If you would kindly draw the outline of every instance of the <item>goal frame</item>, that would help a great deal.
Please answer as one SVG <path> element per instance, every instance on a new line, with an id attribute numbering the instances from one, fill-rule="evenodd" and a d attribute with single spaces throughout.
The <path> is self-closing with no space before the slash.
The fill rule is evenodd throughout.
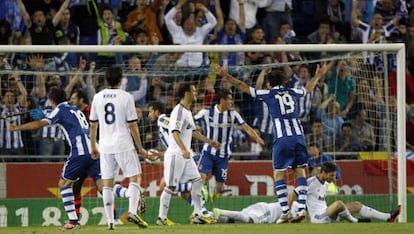
<path id="1" fill-rule="evenodd" d="M 403 223 L 407 222 L 407 198 L 406 167 L 406 128 L 406 108 L 405 104 L 406 96 L 405 90 L 406 58 L 405 44 L 401 43 L 388 43 L 386 44 L 313 44 L 267 45 L 148 45 L 144 46 L 128 45 L 122 45 L 118 46 L 110 45 L 103 46 L 97 45 L 58 45 L 54 46 L 48 45 L 0 45 L 0 52 L 18 52 L 22 53 L 33 52 L 43 53 L 70 52 L 90 52 L 94 53 L 101 52 L 126 53 L 137 52 L 254 52 L 266 52 L 270 51 L 275 52 L 289 51 L 296 52 L 318 52 L 322 51 L 331 52 L 360 52 L 364 51 L 383 52 L 396 52 L 397 62 L 397 132 L 398 136 L 397 143 L 398 154 L 397 155 L 398 161 L 397 184 L 398 202 L 401 206 L 401 213 L 398 220 Z"/>

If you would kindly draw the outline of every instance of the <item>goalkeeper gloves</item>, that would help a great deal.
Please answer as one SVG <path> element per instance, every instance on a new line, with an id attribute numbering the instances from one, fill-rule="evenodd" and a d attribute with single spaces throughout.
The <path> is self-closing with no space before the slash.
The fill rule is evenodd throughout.
<path id="1" fill-rule="evenodd" d="M 34 120 L 39 120 L 44 118 L 45 116 L 45 114 L 44 114 L 42 109 L 41 108 L 38 108 L 30 110 L 30 117 Z"/>

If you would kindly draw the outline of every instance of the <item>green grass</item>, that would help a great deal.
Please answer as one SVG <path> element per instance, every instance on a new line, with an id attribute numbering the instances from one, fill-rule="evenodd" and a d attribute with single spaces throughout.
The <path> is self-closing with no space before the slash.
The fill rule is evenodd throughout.
<path id="1" fill-rule="evenodd" d="M 114 231 L 108 231 L 105 226 L 83 226 L 80 230 L 72 231 L 66 231 L 63 233 L 75 233 L 79 234 L 88 233 L 134 233 L 157 234 L 167 233 L 172 234 L 217 233 L 236 234 L 255 233 L 253 234 L 270 233 L 277 233 L 281 234 L 288 233 L 324 233 L 339 234 L 360 233 L 369 234 L 392 233 L 404 234 L 405 233 L 412 233 L 414 229 L 414 223 L 406 223 L 402 224 L 396 223 L 365 223 L 357 224 L 347 223 L 325 224 L 318 224 L 303 223 L 299 224 L 227 224 L 199 225 L 179 224 L 167 227 L 153 225 L 146 229 L 140 229 L 132 225 L 118 225 Z M 57 227 L 11 227 L 9 228 L 0 228 L 0 233 L 15 234 L 19 233 L 28 234 L 38 234 L 61 233 Z"/>

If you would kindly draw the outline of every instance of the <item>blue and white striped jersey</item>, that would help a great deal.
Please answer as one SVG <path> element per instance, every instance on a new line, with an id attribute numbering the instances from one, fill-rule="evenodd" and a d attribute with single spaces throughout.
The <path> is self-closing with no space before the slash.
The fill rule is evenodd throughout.
<path id="1" fill-rule="evenodd" d="M 51 138 L 64 140 L 64 136 L 60 126 L 58 125 L 60 124 L 52 124 L 43 127 L 40 129 L 39 130 L 39 136 L 42 138 Z M 51 108 L 44 108 L 51 105 L 50 104 L 49 99 L 44 98 L 42 99 L 41 99 L 39 103 L 40 105 L 43 109 L 43 112 L 46 116 L 54 110 L 50 107 Z"/>
<path id="2" fill-rule="evenodd" d="M 0 119 L 0 148 L 9 149 L 16 149 L 21 148 L 23 147 L 23 143 L 21 133 L 22 132 L 18 131 L 11 132 L 7 130 L 7 125 L 10 124 L 22 125 L 22 120 L 21 115 L 17 115 L 15 116 L 9 117 L 4 119 Z M 0 116 L 6 116 L 18 113 L 22 113 L 24 110 L 19 104 L 15 104 L 12 109 L 10 109 L 5 105 L 0 106 Z"/>
<path id="3" fill-rule="evenodd" d="M 234 129 L 235 125 L 242 125 L 246 123 L 237 111 L 233 110 L 228 110 L 223 112 L 219 112 L 217 105 L 215 105 L 208 109 L 203 109 L 198 112 L 194 117 L 195 120 L 200 123 L 203 128 L 203 134 L 208 138 L 220 142 L 221 146 L 219 150 L 214 148 L 208 144 L 206 142 L 203 147 L 203 151 L 206 151 L 213 155 L 224 157 L 229 157 L 231 153 L 231 146 L 233 134 Z"/>
<path id="4" fill-rule="evenodd" d="M 159 131 L 159 138 L 165 148 L 168 148 L 168 143 L 167 141 L 169 133 L 168 132 L 169 128 L 168 126 L 170 121 L 169 117 L 165 114 L 162 114 L 158 117 L 157 124 Z"/>
<path id="5" fill-rule="evenodd" d="M 361 33 L 362 41 L 364 43 L 369 43 L 369 39 L 371 35 L 375 33 L 375 29 L 370 25 L 362 21 L 359 21 L 358 28 L 358 29 Z M 386 36 L 387 37 L 389 37 L 392 32 L 396 29 L 396 27 L 391 21 L 381 27 L 381 36 L 380 40 L 372 42 L 373 43 L 385 43 Z M 379 63 L 383 62 L 382 61 L 382 56 L 378 56 L 376 57 L 374 56 L 374 52 L 364 52 L 364 57 L 366 58 L 366 62 L 371 64 L 380 65 L 384 65 Z"/>
<path id="6" fill-rule="evenodd" d="M 306 92 L 304 88 L 297 89 L 293 88 L 288 88 L 281 86 L 276 86 L 269 90 L 260 90 L 250 87 L 250 92 L 252 97 L 256 97 L 263 100 L 267 105 L 271 116 L 272 116 L 274 127 L 274 142 L 283 137 L 294 137 L 298 136 L 304 139 L 304 133 L 303 128 L 299 119 L 299 98 L 305 96 Z"/>
<path id="7" fill-rule="evenodd" d="M 50 125 L 51 124 L 59 124 L 65 136 L 69 143 L 71 150 L 71 152 L 68 158 L 86 155 L 90 155 L 89 125 L 86 117 L 81 110 L 79 110 L 75 105 L 71 105 L 67 102 L 63 102 L 58 105 L 52 112 L 48 114 L 44 120 L 48 121 Z"/>

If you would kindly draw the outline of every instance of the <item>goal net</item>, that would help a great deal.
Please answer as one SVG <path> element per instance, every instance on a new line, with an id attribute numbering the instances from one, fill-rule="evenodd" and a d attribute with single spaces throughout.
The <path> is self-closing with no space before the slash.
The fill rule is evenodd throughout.
<path id="1" fill-rule="evenodd" d="M 159 137 L 157 122 L 148 118 L 148 105 L 156 101 L 163 103 L 167 116 L 177 102 L 177 89 L 182 83 L 191 82 L 197 86 L 197 100 L 191 108 L 194 115 L 203 109 L 215 105 L 215 96 L 220 89 L 231 89 L 233 97 L 233 108 L 238 111 L 246 123 L 256 130 L 265 141 L 265 145 L 259 145 L 238 127 L 232 133 L 231 154 L 224 191 L 216 202 L 206 201 L 206 208 L 210 210 L 214 207 L 238 210 L 257 201 L 276 201 L 272 175 L 271 159 L 273 135 L 272 123 L 267 120 L 268 108 L 262 102 L 240 92 L 212 71 L 211 66 L 215 64 L 227 66 L 229 73 L 253 87 L 266 90 L 266 75 L 270 69 L 283 69 L 290 78 L 288 83 L 293 87 L 303 87 L 313 76 L 317 65 L 327 64 L 330 69 L 314 90 L 301 99 L 298 107 L 310 154 L 314 157 L 311 167 L 317 167 L 320 162 L 319 154 L 332 158 L 340 168 L 335 185 L 330 186 L 331 195 L 327 200 L 360 201 L 386 213 L 397 204 L 403 205 L 400 221 L 406 222 L 407 175 L 414 182 L 412 173 L 406 171 L 406 161 L 405 138 L 405 57 L 403 44 L 387 44 L 383 45 L 307 45 L 193 46 L 55 46 L 51 47 L 33 46 L 0 46 L 1 66 L 1 104 L 4 105 L 7 98 L 4 94 L 10 92 L 16 95 L 15 104 L 25 103 L 20 100 L 26 98 L 28 102 L 13 111 L 1 113 L 0 122 L 5 124 L 32 121 L 28 111 L 45 107 L 42 101 L 50 87 L 64 88 L 68 99 L 75 103 L 73 92 L 80 90 L 85 94 L 90 104 L 94 94 L 107 87 L 104 78 L 105 68 L 115 63 L 122 67 L 125 77 L 122 88 L 134 95 L 141 136 L 145 149 L 164 150 Z M 58 135 L 46 135 L 39 131 L 21 132 L 22 150 L 18 156 L 8 149 L 17 145 L 11 140 L 0 148 L 0 227 L 38 225 L 61 225 L 67 220 L 59 195 L 57 183 L 68 146 L 63 146 L 63 151 L 45 151 L 40 141 L 49 141 L 50 145 L 57 145 L 63 138 Z M 161 192 L 162 162 L 150 163 L 142 161 L 143 175 L 142 186 L 145 192 L 147 210 L 143 216 L 150 223 L 154 223 L 158 214 L 159 196 Z M 86 179 L 81 193 L 83 197 L 80 224 L 106 224 L 101 198 L 91 179 Z M 187 223 L 192 207 L 177 196 L 172 202 L 168 216 L 176 222 Z M 204 66 L 196 67 L 177 67 L 177 60 L 182 59 L 183 53 L 202 53 Z M 128 206 L 126 198 L 116 198 L 117 214 L 124 223 Z M 202 143 L 193 140 L 194 159 L 198 159 L 202 149 Z M 384 61 L 383 66 L 379 68 L 367 62 L 367 55 Z M 208 190 L 211 196 L 215 191 L 215 176 L 208 176 Z M 289 172 L 286 179 L 290 190 L 296 185 L 293 173 Z M 129 182 L 120 174 L 115 180 L 126 187 Z M 2 139 L 17 137 L 7 133 L 2 124 Z M 230 59 L 243 59 L 243 63 L 232 66 Z M 18 202 L 23 199 L 28 202 L 24 205 Z M 198 128 L 203 129 L 201 122 Z"/>

